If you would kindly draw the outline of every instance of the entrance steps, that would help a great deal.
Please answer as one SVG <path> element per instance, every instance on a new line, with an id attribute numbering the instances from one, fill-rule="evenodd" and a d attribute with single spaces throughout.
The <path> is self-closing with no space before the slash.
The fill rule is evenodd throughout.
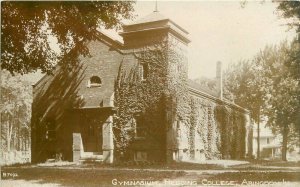
<path id="1" fill-rule="evenodd" d="M 79 158 L 79 162 L 91 161 L 92 162 L 102 162 L 103 160 L 103 156 L 101 152 L 83 152 L 81 155 L 80 160 Z"/>

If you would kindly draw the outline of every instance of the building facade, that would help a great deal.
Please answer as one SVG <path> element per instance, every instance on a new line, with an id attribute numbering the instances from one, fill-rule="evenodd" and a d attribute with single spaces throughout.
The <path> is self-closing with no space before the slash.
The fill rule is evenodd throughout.
<path id="1" fill-rule="evenodd" d="M 265 159 L 281 159 L 281 153 L 282 145 L 281 147 L 282 138 L 279 136 L 274 135 L 269 127 L 266 127 L 264 123 L 263 122 L 260 126 L 259 133 L 260 154 L 260 158 Z M 255 124 L 253 128 L 253 154 L 257 159 L 258 139 L 258 133 L 257 124 Z"/>
<path id="2" fill-rule="evenodd" d="M 250 123 L 248 111 L 223 98 L 222 87 L 222 74 L 221 63 L 217 65 L 216 90 L 212 91 L 201 86 L 194 81 L 188 79 L 188 63 L 187 56 L 189 40 L 188 32 L 171 20 L 165 17 L 158 12 L 154 12 L 149 15 L 131 24 L 123 26 L 123 30 L 120 34 L 123 38 L 123 44 L 99 32 L 97 40 L 86 42 L 90 52 L 90 56 L 78 56 L 78 63 L 72 65 L 72 68 L 58 66 L 53 74 L 44 76 L 34 87 L 33 91 L 34 97 L 32 109 L 32 162 L 41 162 L 59 155 L 62 159 L 70 161 L 77 161 L 89 159 L 111 163 L 117 160 L 156 161 L 200 161 L 208 159 L 240 159 L 252 154 L 252 128 Z"/>

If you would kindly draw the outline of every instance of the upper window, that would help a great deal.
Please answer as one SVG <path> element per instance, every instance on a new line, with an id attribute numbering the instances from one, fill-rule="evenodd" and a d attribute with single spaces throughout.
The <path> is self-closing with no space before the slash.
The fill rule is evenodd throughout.
<path id="1" fill-rule="evenodd" d="M 101 77 L 96 76 L 92 76 L 89 81 L 88 83 L 88 87 L 100 87 L 102 83 L 101 79 L 99 78 Z"/>
<path id="2" fill-rule="evenodd" d="M 142 80 L 146 80 L 148 76 L 149 72 L 148 64 L 146 63 L 142 63 L 141 66 L 141 76 Z"/>

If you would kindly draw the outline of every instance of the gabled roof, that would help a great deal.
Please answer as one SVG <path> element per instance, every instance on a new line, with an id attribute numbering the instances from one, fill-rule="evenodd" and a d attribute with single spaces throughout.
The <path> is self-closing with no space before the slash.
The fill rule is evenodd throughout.
<path id="1" fill-rule="evenodd" d="M 222 99 L 218 98 L 218 94 L 217 94 L 216 90 L 213 90 L 206 86 L 201 84 L 201 85 L 195 81 L 189 79 L 188 82 L 189 93 L 193 95 L 199 96 L 216 101 L 217 103 L 221 103 L 231 106 L 240 111 L 245 113 L 249 113 L 250 112 L 246 109 L 230 101 L 225 98 Z"/>

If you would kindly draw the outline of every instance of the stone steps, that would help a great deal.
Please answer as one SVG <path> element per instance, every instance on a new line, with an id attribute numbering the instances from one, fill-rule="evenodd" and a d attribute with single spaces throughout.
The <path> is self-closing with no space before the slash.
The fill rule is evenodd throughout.
<path id="1" fill-rule="evenodd" d="M 79 162 L 90 161 L 97 162 L 101 162 L 103 161 L 103 157 L 102 153 L 92 152 L 84 152 L 81 156 L 79 160 Z"/>

